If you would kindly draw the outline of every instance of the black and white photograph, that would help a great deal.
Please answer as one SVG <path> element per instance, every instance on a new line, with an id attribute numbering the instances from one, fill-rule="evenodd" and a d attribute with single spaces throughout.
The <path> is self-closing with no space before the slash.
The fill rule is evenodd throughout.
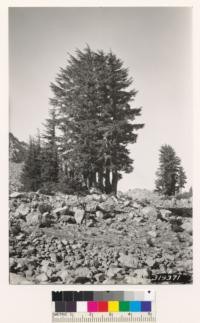
<path id="1" fill-rule="evenodd" d="M 9 231 L 9 281 L 11 285 L 43 284 L 70 285 L 78 284 L 101 285 L 193 284 L 193 234 L 192 230 L 193 198 L 193 114 L 192 7 L 11 7 L 9 11 Z"/>

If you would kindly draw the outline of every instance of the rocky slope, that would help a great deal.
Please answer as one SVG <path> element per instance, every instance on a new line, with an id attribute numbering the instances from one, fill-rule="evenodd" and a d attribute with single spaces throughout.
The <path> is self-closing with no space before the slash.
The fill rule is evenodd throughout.
<path id="1" fill-rule="evenodd" d="M 12 133 L 9 133 L 9 160 L 16 163 L 21 163 L 24 161 L 26 153 L 27 148 L 27 144 L 24 142 L 23 141 L 19 141 Z"/>
<path id="2" fill-rule="evenodd" d="M 180 201 L 166 201 L 156 198 L 154 203 L 146 198 L 141 200 L 120 193 L 117 197 L 94 193 L 83 197 L 68 195 L 49 196 L 35 193 L 12 193 L 10 197 L 10 280 L 12 284 L 122 284 L 147 284 L 156 282 L 153 278 L 157 274 L 183 273 L 189 277 L 188 282 L 192 280 L 192 209 L 190 200 Z"/>
<path id="3" fill-rule="evenodd" d="M 26 155 L 27 145 L 24 141 L 20 141 L 11 133 L 9 133 L 9 188 L 10 192 L 13 192 L 21 189 L 20 177 L 23 165 L 24 160 Z"/>

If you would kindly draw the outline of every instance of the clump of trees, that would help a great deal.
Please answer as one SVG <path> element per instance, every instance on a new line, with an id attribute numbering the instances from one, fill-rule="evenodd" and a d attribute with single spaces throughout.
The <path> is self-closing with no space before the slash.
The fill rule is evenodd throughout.
<path id="1" fill-rule="evenodd" d="M 160 149 L 159 163 L 159 167 L 156 173 L 157 178 L 155 183 L 156 185 L 156 191 L 160 193 L 161 194 L 168 196 L 177 195 L 175 194 L 181 193 L 182 187 L 183 189 L 186 183 L 186 175 L 182 166 L 181 167 L 181 162 L 180 158 L 176 155 L 175 150 L 169 145 L 163 145 Z"/>
<path id="2" fill-rule="evenodd" d="M 127 145 L 136 143 L 137 137 L 137 130 L 141 129 L 145 124 L 135 123 L 135 118 L 141 114 L 141 108 L 132 108 L 131 103 L 135 98 L 137 91 L 130 88 L 132 81 L 128 74 L 128 70 L 123 66 L 123 62 L 111 52 L 92 51 L 88 45 L 83 51 L 77 50 L 75 56 L 70 55 L 66 67 L 60 69 L 55 81 L 51 86 L 53 96 L 50 100 L 51 108 L 50 117 L 46 122 L 46 129 L 41 145 L 41 140 L 30 140 L 28 152 L 22 176 L 22 181 L 26 190 L 37 190 L 41 185 L 55 183 L 64 187 L 70 184 L 75 190 L 77 185 L 88 189 L 95 187 L 106 193 L 116 193 L 118 182 L 123 172 L 130 173 L 133 169 L 133 161 L 130 157 Z M 59 134 L 56 138 L 56 129 Z"/>

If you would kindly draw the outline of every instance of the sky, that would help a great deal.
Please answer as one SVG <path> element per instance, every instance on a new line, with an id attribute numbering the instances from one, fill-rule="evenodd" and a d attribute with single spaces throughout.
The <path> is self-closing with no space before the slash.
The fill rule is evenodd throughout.
<path id="1" fill-rule="evenodd" d="M 131 156 L 134 160 L 134 171 L 130 174 L 124 174 L 118 188 L 123 191 L 136 188 L 155 189 L 155 173 L 158 167 L 159 150 L 162 144 L 168 144 L 172 146 L 180 158 L 188 179 L 186 190 L 192 185 L 192 120 L 193 116 L 192 83 L 192 13 L 190 8 L 166 8 L 147 8 L 65 8 L 22 8 L 9 8 L 9 79 L 10 131 L 21 140 L 28 141 L 29 135 L 35 135 L 38 128 L 42 130 L 42 125 L 48 116 L 49 98 L 53 96 L 49 86 L 55 79 L 60 67 L 65 67 L 67 63 L 68 53 L 73 54 L 77 48 L 82 49 L 88 44 L 93 50 L 102 49 L 106 52 L 111 50 L 124 62 L 124 66 L 129 68 L 129 74 L 133 79 L 133 86 L 138 92 L 133 107 L 142 107 L 142 116 L 136 119 L 136 123 L 145 122 L 145 127 L 138 131 L 138 139 L 136 144 L 129 146 Z"/>

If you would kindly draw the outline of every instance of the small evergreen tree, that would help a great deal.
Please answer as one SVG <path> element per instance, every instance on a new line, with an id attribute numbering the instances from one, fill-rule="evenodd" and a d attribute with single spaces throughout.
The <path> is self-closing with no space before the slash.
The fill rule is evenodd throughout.
<path id="1" fill-rule="evenodd" d="M 37 139 L 33 139 L 31 136 L 30 138 L 27 152 L 26 157 L 22 171 L 21 176 L 21 180 L 24 192 L 25 191 L 36 191 L 40 188 L 41 184 L 41 149 L 40 140 L 40 136 L 39 133 Z"/>
<path id="2" fill-rule="evenodd" d="M 45 133 L 43 134 L 44 144 L 43 142 L 42 153 L 41 174 L 42 183 L 44 186 L 44 183 L 49 184 L 57 183 L 58 181 L 59 167 L 59 162 L 58 151 L 56 133 L 56 116 L 55 109 L 51 109 L 49 112 L 50 117 L 46 119 L 45 129 Z"/>
<path id="3" fill-rule="evenodd" d="M 156 191 L 157 191 L 162 194 L 169 196 L 174 195 L 179 192 L 181 188 L 183 188 L 186 182 L 186 176 L 183 169 L 180 158 L 176 156 L 175 150 L 169 145 L 162 145 L 160 151 L 159 163 L 160 163 L 158 171 L 156 173 L 157 178 L 155 183 L 156 185 Z"/>

